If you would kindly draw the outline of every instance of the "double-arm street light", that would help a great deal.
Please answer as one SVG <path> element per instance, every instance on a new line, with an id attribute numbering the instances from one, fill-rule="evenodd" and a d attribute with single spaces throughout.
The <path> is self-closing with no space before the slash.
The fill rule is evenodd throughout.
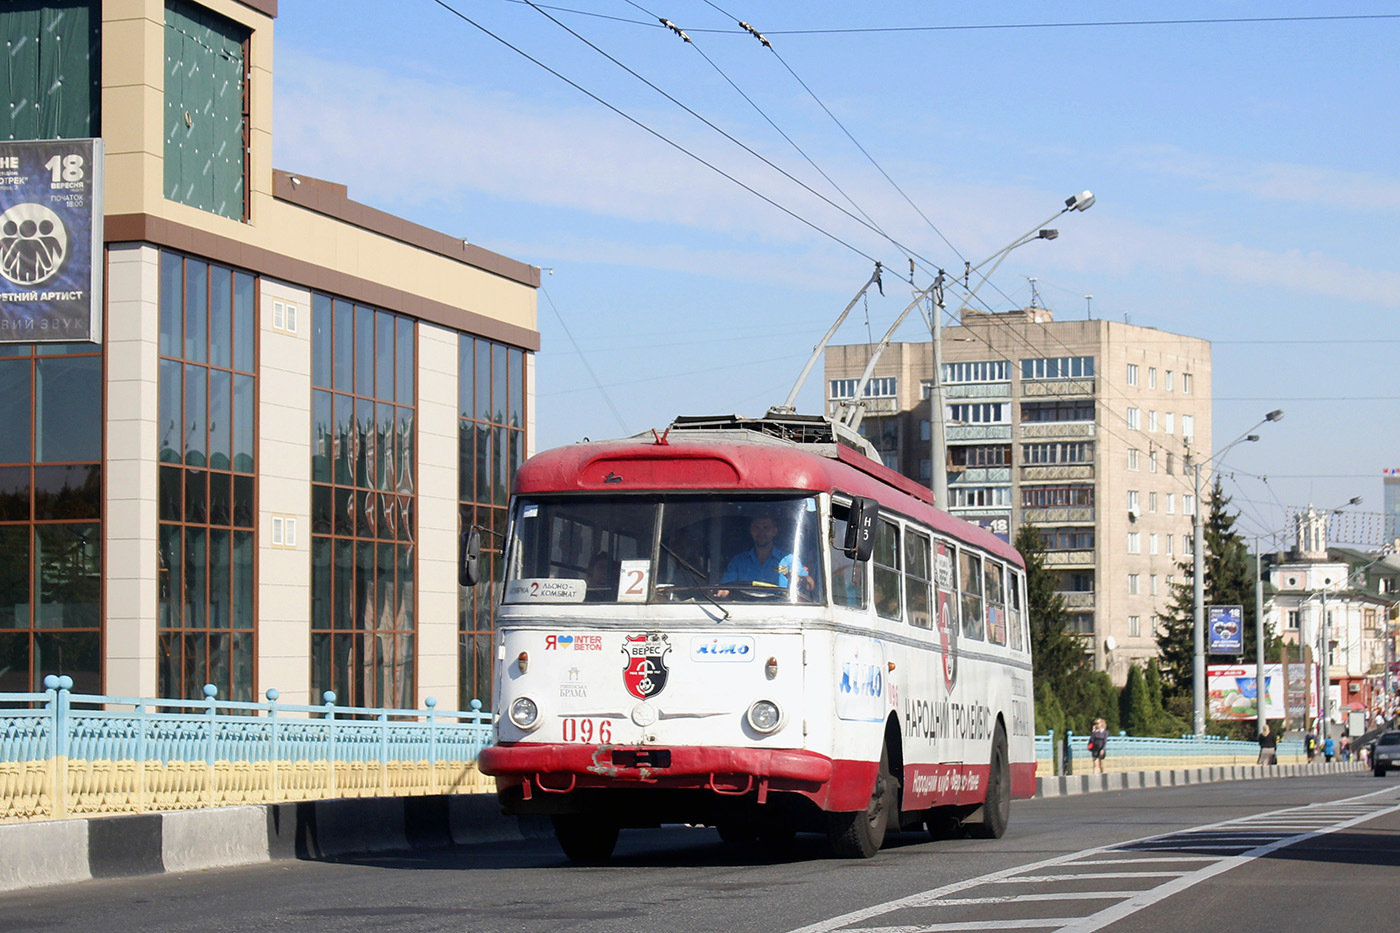
<path id="1" fill-rule="evenodd" d="M 1204 734 L 1206 726 L 1206 681 L 1204 603 L 1204 543 L 1201 500 L 1202 468 L 1219 459 L 1240 442 L 1257 442 L 1260 435 L 1249 433 L 1266 423 L 1281 420 L 1285 414 L 1282 410 L 1274 410 L 1267 413 L 1262 420 L 1213 455 L 1203 460 L 1192 460 L 1194 476 L 1193 557 L 1193 624 L 1194 646 L 1193 687 L 1194 733 L 1199 736 Z M 1255 701 L 1262 702 L 1262 696 Z"/>
<path id="2" fill-rule="evenodd" d="M 941 321 L 944 308 L 942 290 L 940 286 L 934 293 L 937 299 L 930 318 L 933 369 L 929 390 L 930 412 L 930 485 L 936 506 L 947 510 L 946 433 L 942 372 Z M 968 304 L 1012 250 L 1035 240 L 1052 240 L 1058 237 L 1058 230 L 1045 226 L 1068 211 L 1085 211 L 1095 203 L 1095 197 L 1088 189 L 1066 199 L 1065 206 L 1050 217 L 976 265 L 965 264 L 964 285 L 968 283 L 972 275 L 991 261 L 992 266 L 969 292 L 963 304 Z"/>

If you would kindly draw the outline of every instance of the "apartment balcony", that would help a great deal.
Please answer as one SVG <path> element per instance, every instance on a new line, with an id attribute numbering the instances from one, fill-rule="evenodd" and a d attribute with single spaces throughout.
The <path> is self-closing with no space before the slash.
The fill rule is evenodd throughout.
<path id="1" fill-rule="evenodd" d="M 1085 422 L 1037 422 L 1020 424 L 1022 441 L 1031 440 L 1073 438 L 1091 438 L 1095 436 L 1095 422 L 1083 421 Z"/>
<path id="2" fill-rule="evenodd" d="M 865 417 L 893 415 L 899 413 L 898 399 L 890 397 L 868 397 L 863 400 L 863 409 Z M 827 408 L 829 416 L 835 417 L 842 408 L 853 404 L 853 399 L 846 398 L 842 399 L 828 399 Z"/>
<path id="3" fill-rule="evenodd" d="M 1008 400 L 1012 398 L 1012 387 L 1008 381 L 998 383 L 962 384 L 946 384 L 942 387 L 945 401 L 968 399 L 985 399 Z"/>
<path id="4" fill-rule="evenodd" d="M 1091 567 L 1095 565 L 1096 556 L 1096 550 L 1046 550 L 1044 554 L 1044 565 L 1048 568 L 1057 568 Z"/>
<path id="5" fill-rule="evenodd" d="M 1093 609 L 1095 604 L 1095 594 L 1091 592 L 1068 592 L 1062 591 L 1058 594 L 1063 598 L 1066 609 L 1077 610 Z"/>
<path id="6" fill-rule="evenodd" d="M 1012 426 L 1008 424 L 1002 425 L 978 425 L 974 424 L 954 425 L 949 424 L 945 429 L 945 437 L 948 442 L 959 441 L 1002 441 L 1009 442 L 1012 438 Z"/>
<path id="7" fill-rule="evenodd" d="M 1095 519 L 1095 509 L 1091 507 L 1055 507 L 1051 508 L 1023 508 L 1021 514 L 1021 521 L 1034 524 L 1094 523 Z"/>
<path id="8" fill-rule="evenodd" d="M 990 484 L 1009 485 L 1011 481 L 1011 469 L 1007 467 L 969 467 L 965 468 L 953 467 L 948 471 L 956 477 L 949 480 L 951 485 L 985 485 Z"/>
<path id="9" fill-rule="evenodd" d="M 1091 398 L 1096 396 L 1095 379 L 1079 379 L 1021 380 L 1021 398 L 1041 398 L 1045 397 L 1064 398 L 1084 397 Z"/>
<path id="10" fill-rule="evenodd" d="M 1079 464 L 1075 465 L 1025 465 L 1021 467 L 1021 482 L 1060 481 L 1070 480 L 1081 481 L 1092 481 L 1095 477 L 1095 469 L 1093 464 Z"/>

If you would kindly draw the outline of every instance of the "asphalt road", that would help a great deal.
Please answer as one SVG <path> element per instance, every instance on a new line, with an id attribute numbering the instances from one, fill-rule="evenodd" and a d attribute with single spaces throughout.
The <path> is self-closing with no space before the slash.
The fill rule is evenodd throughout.
<path id="1" fill-rule="evenodd" d="M 623 832 L 616 855 L 607 866 L 582 868 L 568 864 L 550 839 L 325 863 L 279 862 L 243 868 L 86 883 L 0 895 L 0 933 L 49 930 L 174 931 L 314 930 L 319 931 L 453 931 L 529 933 L 635 931 L 761 933 L 999 928 L 1137 931 L 1250 929 L 1317 930 L 1394 928 L 1393 911 L 1386 897 L 1400 862 L 1400 776 L 1378 779 L 1364 772 L 1324 777 L 1235 782 L 1016 802 L 1007 836 L 994 841 L 895 835 L 875 859 L 849 862 L 828 857 L 821 838 L 803 835 L 784 851 L 726 847 L 712 830 L 677 828 Z"/>

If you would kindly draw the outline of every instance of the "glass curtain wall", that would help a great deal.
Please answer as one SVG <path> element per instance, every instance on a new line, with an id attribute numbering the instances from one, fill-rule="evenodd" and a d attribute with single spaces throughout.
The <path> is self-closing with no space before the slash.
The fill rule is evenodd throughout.
<path id="1" fill-rule="evenodd" d="M 489 706 L 492 696 L 491 680 L 495 609 L 499 603 L 504 567 L 500 552 L 506 528 L 506 505 L 515 472 L 525 457 L 525 352 L 520 349 L 463 334 L 459 339 L 459 444 L 460 522 L 463 528 L 475 524 L 482 529 L 482 582 L 473 588 L 459 588 L 459 702 L 464 709 L 474 698 Z"/>
<path id="2" fill-rule="evenodd" d="M 163 697 L 199 698 L 206 683 L 218 686 L 220 697 L 246 701 L 254 699 L 255 489 L 256 311 L 254 275 L 163 250 L 160 265 L 159 406 L 159 603 L 158 690 Z"/>
<path id="3" fill-rule="evenodd" d="M 99 346 L 89 344 L 0 346 L 0 474 L 0 691 L 37 692 L 48 674 L 70 675 L 78 692 L 101 693 L 101 550 L 102 360 Z"/>
<path id="4" fill-rule="evenodd" d="M 313 698 L 334 690 L 340 705 L 410 707 L 415 705 L 416 443 L 416 333 L 413 319 L 318 293 L 313 295 L 312 400 L 312 569 L 311 638 Z"/>

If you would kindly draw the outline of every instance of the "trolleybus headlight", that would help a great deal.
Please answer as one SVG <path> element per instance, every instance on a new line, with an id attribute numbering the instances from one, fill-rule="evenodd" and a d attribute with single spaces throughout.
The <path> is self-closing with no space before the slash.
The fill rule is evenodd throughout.
<path id="1" fill-rule="evenodd" d="M 777 704 L 772 701 L 764 699 L 756 701 L 751 705 L 747 713 L 747 722 L 757 732 L 767 734 L 776 731 L 782 724 L 782 713 Z"/>
<path id="2" fill-rule="evenodd" d="M 509 717 L 512 723 L 521 729 L 528 730 L 536 728 L 539 713 L 537 705 L 533 700 L 527 697 L 519 697 L 512 702 L 509 709 Z"/>

